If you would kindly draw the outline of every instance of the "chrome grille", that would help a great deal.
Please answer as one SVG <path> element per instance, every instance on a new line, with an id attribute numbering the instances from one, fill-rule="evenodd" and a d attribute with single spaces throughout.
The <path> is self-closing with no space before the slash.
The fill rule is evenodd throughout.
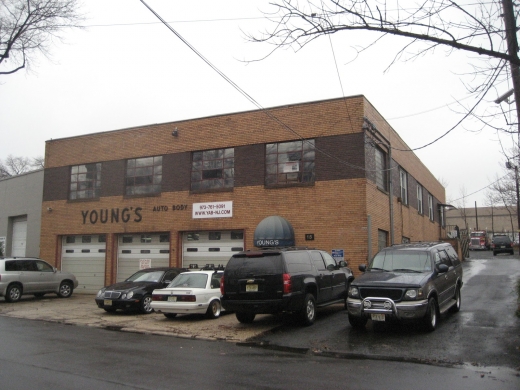
<path id="1" fill-rule="evenodd" d="M 120 297 L 121 293 L 122 292 L 112 291 L 105 291 L 104 298 L 111 299 L 116 299 Z"/>

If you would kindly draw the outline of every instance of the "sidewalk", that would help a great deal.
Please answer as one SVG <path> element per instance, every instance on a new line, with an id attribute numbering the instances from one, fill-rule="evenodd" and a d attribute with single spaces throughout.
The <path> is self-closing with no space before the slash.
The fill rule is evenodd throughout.
<path id="1" fill-rule="evenodd" d="M 0 297 L 0 315 L 15 318 L 20 318 L 94 327 L 131 332 L 172 336 L 185 338 L 211 340 L 223 340 L 233 342 L 242 342 L 272 329 L 280 325 L 280 319 L 271 315 L 258 315 L 252 324 L 240 324 L 234 314 L 223 312 L 219 318 L 213 320 L 207 319 L 202 315 L 179 315 L 174 319 L 168 319 L 161 314 L 155 313 L 146 315 L 134 312 L 125 312 L 107 313 L 103 310 L 98 308 L 94 301 L 94 295 L 74 294 L 69 298 L 65 299 L 59 298 L 54 294 L 49 294 L 41 298 L 35 298 L 31 296 L 23 297 L 21 301 L 14 303 L 9 303 Z"/>

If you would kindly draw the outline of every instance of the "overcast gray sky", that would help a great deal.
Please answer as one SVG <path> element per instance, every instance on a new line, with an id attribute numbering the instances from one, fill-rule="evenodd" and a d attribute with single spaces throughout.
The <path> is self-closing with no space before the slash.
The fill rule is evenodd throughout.
<path id="1" fill-rule="evenodd" d="M 86 15 L 85 30 L 65 31 L 66 42 L 56 44 L 52 49 L 52 59 L 41 57 L 33 70 L 0 77 L 0 160 L 10 155 L 31 157 L 44 156 L 45 140 L 138 126 L 250 110 L 257 108 L 198 57 L 154 16 L 139 0 L 87 0 L 82 8 Z M 261 11 L 273 10 L 265 0 L 200 0 L 196 2 L 181 0 L 146 0 L 148 4 L 215 66 L 251 96 L 263 107 L 267 107 L 363 94 L 387 120 L 411 148 L 418 148 L 436 139 L 457 123 L 460 118 L 456 102 L 472 102 L 463 83 L 472 80 L 459 75 L 471 71 L 469 64 L 474 60 L 465 53 L 438 51 L 409 62 L 397 62 L 387 70 L 397 51 L 405 42 L 402 38 L 388 37 L 358 56 L 353 47 L 365 45 L 375 37 L 364 33 L 341 33 L 318 39 L 299 51 L 280 49 L 262 61 L 248 62 L 264 57 L 273 47 L 268 45 L 248 42 L 244 33 L 255 34 L 270 28 Z M 462 187 L 471 196 L 466 197 L 467 206 L 484 205 L 485 191 L 476 192 L 504 174 L 502 148 L 512 148 L 512 140 L 489 129 L 478 132 L 469 132 L 461 127 L 432 145 L 416 151 L 419 158 L 446 187 L 447 201 L 461 198 Z"/>

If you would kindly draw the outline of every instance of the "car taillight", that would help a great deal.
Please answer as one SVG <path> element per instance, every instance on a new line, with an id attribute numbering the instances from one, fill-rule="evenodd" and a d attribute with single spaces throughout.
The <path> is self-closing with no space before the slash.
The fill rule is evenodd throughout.
<path id="1" fill-rule="evenodd" d="M 291 293 L 292 291 L 292 283 L 290 274 L 283 274 L 283 293 L 286 294 Z"/>
<path id="2" fill-rule="evenodd" d="M 223 296 L 224 294 L 224 277 L 222 276 L 220 280 L 220 291 Z"/>
<path id="3" fill-rule="evenodd" d="M 152 295 L 152 300 L 155 301 L 167 301 L 167 297 L 169 296 L 166 295 Z"/>
<path id="4" fill-rule="evenodd" d="M 177 301 L 188 302 L 195 302 L 196 300 L 196 296 L 194 295 L 181 295 L 177 296 Z"/>

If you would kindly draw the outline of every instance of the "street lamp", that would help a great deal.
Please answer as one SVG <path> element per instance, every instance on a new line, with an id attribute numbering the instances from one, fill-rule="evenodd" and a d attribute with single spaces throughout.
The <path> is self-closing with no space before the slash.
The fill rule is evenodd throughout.
<path id="1" fill-rule="evenodd" d="M 515 183 L 516 187 L 517 213 L 517 221 L 518 225 L 517 226 L 518 231 L 519 253 L 520 256 L 520 198 L 519 185 L 518 170 L 518 166 L 516 166 L 510 163 L 510 161 L 506 161 L 506 168 L 509 169 L 514 169 L 515 171 Z"/>

